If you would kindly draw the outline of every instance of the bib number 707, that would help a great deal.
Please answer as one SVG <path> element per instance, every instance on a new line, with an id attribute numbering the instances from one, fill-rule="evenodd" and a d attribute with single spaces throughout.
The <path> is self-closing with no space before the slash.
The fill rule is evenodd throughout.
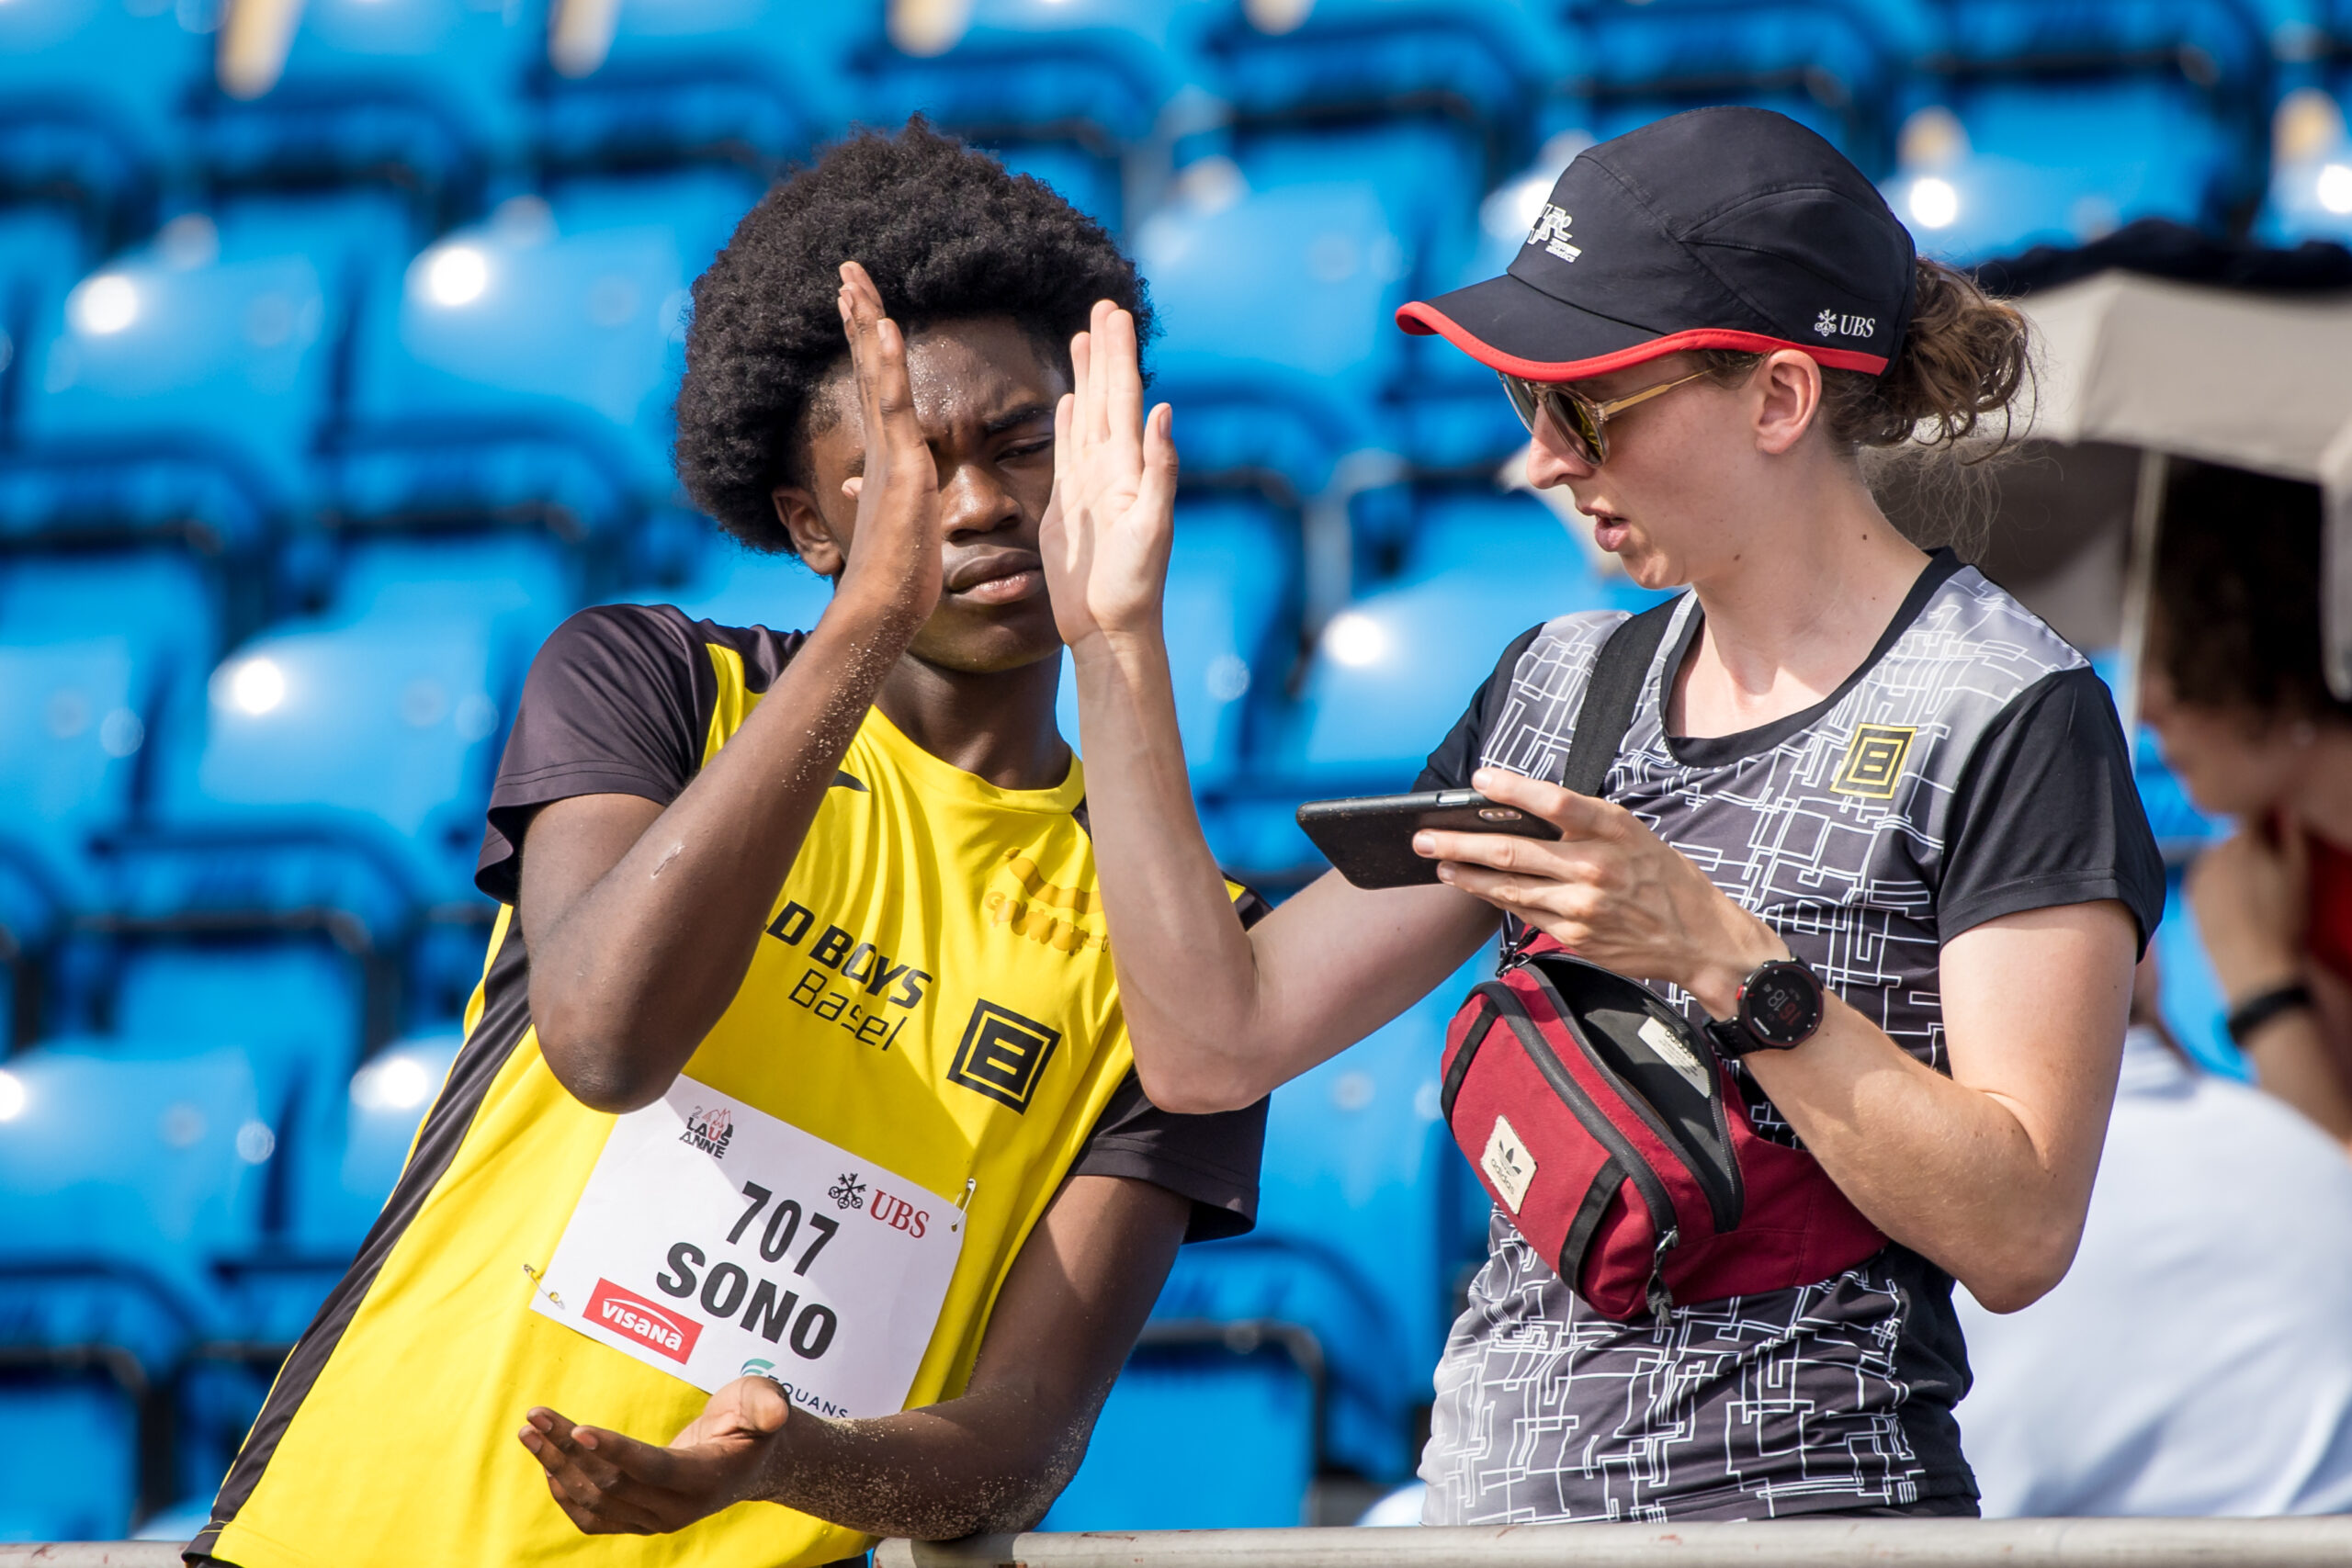
<path id="1" fill-rule="evenodd" d="M 800 1404 L 824 1416 L 878 1416 L 901 1408 L 936 1324 L 962 1246 L 963 1216 L 943 1200 L 806 1132 L 682 1077 L 665 1100 L 618 1119 L 531 1302 L 534 1310 L 637 1359 L 711 1391 L 748 1370 L 775 1377 Z"/>

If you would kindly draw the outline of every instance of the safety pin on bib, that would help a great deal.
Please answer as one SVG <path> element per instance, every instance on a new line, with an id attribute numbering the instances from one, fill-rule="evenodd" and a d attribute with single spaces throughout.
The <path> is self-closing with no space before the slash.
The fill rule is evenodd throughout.
<path id="1" fill-rule="evenodd" d="M 975 1193 L 977 1186 L 977 1179 L 967 1177 L 964 1191 L 955 1206 L 959 1215 L 967 1213 Z M 950 1231 L 955 1232 L 960 1230 L 960 1221 L 950 1224 Z"/>
<path id="2" fill-rule="evenodd" d="M 523 1271 L 533 1280 L 535 1293 L 544 1296 L 558 1308 L 565 1306 L 559 1292 L 545 1287 L 545 1279 L 541 1272 L 526 1261 L 522 1266 Z"/>

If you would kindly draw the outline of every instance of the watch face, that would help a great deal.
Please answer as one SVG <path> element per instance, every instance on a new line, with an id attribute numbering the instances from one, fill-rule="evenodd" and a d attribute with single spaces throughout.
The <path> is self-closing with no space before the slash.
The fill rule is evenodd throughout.
<path id="1" fill-rule="evenodd" d="M 1823 1008 L 1817 981 L 1801 964 L 1779 963 L 1765 966 L 1753 976 L 1742 992 L 1741 1008 L 1744 1021 L 1752 1032 L 1772 1043 L 1792 1045 L 1804 1042 L 1819 1025 Z"/>

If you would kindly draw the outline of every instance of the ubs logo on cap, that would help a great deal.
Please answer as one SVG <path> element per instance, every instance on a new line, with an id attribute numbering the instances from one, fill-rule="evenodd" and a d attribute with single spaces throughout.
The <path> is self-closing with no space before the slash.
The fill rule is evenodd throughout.
<path id="1" fill-rule="evenodd" d="M 1847 336 L 1868 338 L 1874 335 L 1876 329 L 1876 318 L 1843 313 L 1825 308 L 1819 313 L 1814 325 L 1815 333 L 1823 337 Z"/>
<path id="2" fill-rule="evenodd" d="M 1546 203 L 1524 243 L 1528 245 L 1543 244 L 1551 254 L 1572 264 L 1581 254 L 1581 250 L 1571 243 L 1570 227 L 1573 220 L 1570 214 L 1555 205 Z"/>

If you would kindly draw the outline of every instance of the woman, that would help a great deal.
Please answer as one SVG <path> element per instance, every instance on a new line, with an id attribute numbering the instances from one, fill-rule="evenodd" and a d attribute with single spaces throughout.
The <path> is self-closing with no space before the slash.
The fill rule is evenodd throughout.
<path id="1" fill-rule="evenodd" d="M 2338 1141 L 2352 1144 L 2352 705 L 2331 694 L 2323 677 L 2320 622 L 2322 502 L 2316 486 L 2215 467 L 2189 466 L 2169 485 L 2150 653 L 2142 680 L 2143 715 L 2159 735 L 2166 759 L 2200 810 L 2240 819 L 2237 832 L 2199 857 L 2186 889 L 2230 1010 L 2228 1027 L 2265 1089 L 2304 1112 Z"/>
<path id="2" fill-rule="evenodd" d="M 1143 419 L 1132 332 L 1120 312 L 1099 306 L 1057 432 L 1057 504 L 1043 539 L 1057 623 L 1075 653 L 1091 822 L 1124 1003 L 1147 1093 L 1171 1111 L 1245 1104 L 1374 1030 L 1453 972 L 1509 916 L 1716 1021 L 1733 1017 L 1747 976 L 1795 955 L 1833 994 L 1809 1040 L 1747 1057 L 1741 1081 L 1758 1127 L 1798 1140 L 1891 1244 L 1861 1264 L 1804 1285 L 1618 1323 L 1580 1302 L 1498 1214 L 1489 1259 L 1445 1348 L 1424 1469 L 1429 1522 L 1747 1517 L 1830 1512 L 1974 1513 L 1974 1490 L 1950 1410 L 1967 1382 L 1949 1289 L 1955 1276 L 1996 1311 L 2024 1306 L 2063 1276 L 2077 1240 L 2115 1081 L 2132 966 L 2160 910 L 2161 875 L 2107 694 L 2078 654 L 1970 568 L 1919 553 L 1885 522 L 1858 473 L 1858 446 L 1900 441 L 1924 418 L 1949 442 L 2007 402 L 2023 374 L 2023 324 L 1949 271 L 1924 264 L 1870 183 L 1823 141 L 1776 114 L 1722 108 L 1675 117 L 1586 152 L 1564 175 L 1510 275 L 1400 313 L 1501 371 L 1533 430 L 1531 480 L 1570 489 L 1600 540 L 1646 587 L 1688 583 L 1599 801 L 1541 782 L 1555 769 L 1608 615 L 1567 615 L 1519 637 L 1423 773 L 1423 787 L 1467 785 L 1559 826 L 1561 841 L 1422 834 L 1443 886 L 1370 892 L 1328 875 L 1244 932 L 1193 821 L 1158 618 L 1176 463 L 1166 407 Z"/>

